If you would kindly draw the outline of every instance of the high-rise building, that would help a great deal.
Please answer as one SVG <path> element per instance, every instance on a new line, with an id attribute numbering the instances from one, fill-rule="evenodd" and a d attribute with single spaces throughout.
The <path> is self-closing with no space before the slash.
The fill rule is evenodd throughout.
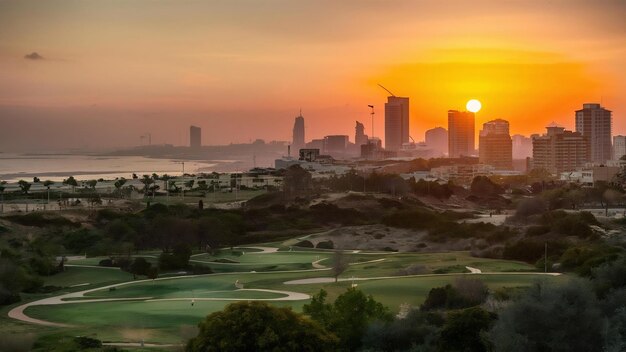
<path id="1" fill-rule="evenodd" d="M 368 143 L 368 137 L 364 132 L 365 128 L 363 123 L 356 121 L 355 134 L 355 144 L 359 151 L 360 150 L 360 146 Z"/>
<path id="2" fill-rule="evenodd" d="M 533 137 L 533 169 L 541 170 L 542 169 L 552 173 L 557 173 L 573 171 L 584 166 L 590 159 L 590 145 L 588 137 L 577 132 L 567 131 L 562 127 L 552 125 L 547 127 L 547 134 Z"/>
<path id="3" fill-rule="evenodd" d="M 513 146 L 512 148 L 513 152 L 513 159 L 525 159 L 532 156 L 532 139 L 528 137 L 518 134 L 512 136 L 512 140 Z"/>
<path id="4" fill-rule="evenodd" d="M 293 127 L 292 148 L 296 152 L 294 153 L 298 155 L 299 149 L 306 147 L 305 136 L 305 130 L 304 119 L 301 113 L 295 119 L 294 125 Z"/>
<path id="5" fill-rule="evenodd" d="M 343 156 L 346 154 L 349 143 L 349 137 L 346 135 L 330 135 L 324 137 L 324 153 L 333 156 Z"/>
<path id="6" fill-rule="evenodd" d="M 433 150 L 433 154 L 437 156 L 442 156 L 448 154 L 448 132 L 445 128 L 441 127 L 435 127 L 437 128 L 430 129 L 425 132 L 425 142 L 427 146 Z"/>
<path id="7" fill-rule="evenodd" d="M 576 111 L 575 115 L 576 127 L 576 131 L 589 139 L 591 150 L 591 161 L 598 163 L 604 163 L 613 158 L 612 151 L 612 112 L 595 103 L 584 103 L 582 109 Z"/>
<path id="8" fill-rule="evenodd" d="M 512 140 L 509 131 L 509 122 L 502 119 L 496 119 L 483 124 L 483 128 L 480 132 L 479 137 L 479 159 L 480 163 L 489 165 L 498 169 L 507 170 L 512 169 L 513 165 L 512 160 Z"/>
<path id="9" fill-rule="evenodd" d="M 400 149 L 403 143 L 409 143 L 409 97 L 403 97 L 389 96 L 388 101 L 385 105 L 385 149 L 392 151 L 396 151 Z"/>
<path id="10" fill-rule="evenodd" d="M 449 157 L 453 158 L 457 158 L 461 156 L 470 156 L 475 154 L 475 116 L 473 112 L 452 110 L 448 110 L 448 135 Z"/>
<path id="11" fill-rule="evenodd" d="M 622 158 L 622 157 L 626 155 L 626 136 L 620 135 L 613 137 L 613 146 L 614 154 L 613 158 L 614 160 L 618 160 Z"/>
<path id="12" fill-rule="evenodd" d="M 201 147 L 201 128 L 196 126 L 190 126 L 190 147 L 194 148 L 198 148 Z"/>

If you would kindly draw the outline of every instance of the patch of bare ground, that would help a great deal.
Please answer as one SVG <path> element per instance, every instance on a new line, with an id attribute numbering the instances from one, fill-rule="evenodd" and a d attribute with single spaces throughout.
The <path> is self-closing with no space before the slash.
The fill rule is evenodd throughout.
<path id="1" fill-rule="evenodd" d="M 467 250 L 471 248 L 472 244 L 470 239 L 462 239 L 455 241 L 448 241 L 441 243 L 428 240 L 426 231 L 395 228 L 379 224 L 374 225 L 350 226 L 337 228 L 317 235 L 309 240 L 315 245 L 320 242 L 331 240 L 334 244 L 334 248 L 361 250 L 381 251 L 390 250 L 402 252 L 435 252 L 459 250 Z"/>

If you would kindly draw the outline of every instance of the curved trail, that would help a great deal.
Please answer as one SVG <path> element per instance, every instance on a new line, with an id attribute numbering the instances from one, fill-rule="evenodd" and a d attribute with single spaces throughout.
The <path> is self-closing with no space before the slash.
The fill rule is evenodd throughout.
<path id="1" fill-rule="evenodd" d="M 105 290 L 114 287 L 119 287 L 133 284 L 153 281 L 172 280 L 213 275 L 217 274 L 205 274 L 192 276 L 188 275 L 172 277 L 158 278 L 154 280 L 150 279 L 131 281 L 99 287 L 81 291 L 64 294 L 57 296 L 42 299 L 23 304 L 12 309 L 8 312 L 8 317 L 18 320 L 34 324 L 59 327 L 70 327 L 73 325 L 47 321 L 33 318 L 26 315 L 24 311 L 29 307 L 41 305 L 54 305 L 84 303 L 106 302 L 117 301 L 145 301 L 152 300 L 157 301 L 161 300 L 165 301 L 170 300 L 194 300 L 233 301 L 257 300 L 286 301 L 305 300 L 310 298 L 309 295 L 297 292 L 283 291 L 263 289 L 240 289 L 243 291 L 258 291 L 282 294 L 287 295 L 283 297 L 267 299 L 216 298 L 214 299 L 208 298 L 188 298 L 156 299 L 149 297 L 117 298 L 85 299 L 76 299 L 75 298 L 83 298 L 85 294 L 96 291 Z M 302 270 L 305 271 L 314 271 L 320 269 Z M 74 298 L 75 300 L 66 300 Z M 236 273 L 228 273 L 228 275 Z"/>
<path id="2" fill-rule="evenodd" d="M 275 301 L 289 301 L 306 300 L 311 297 L 307 294 L 298 292 L 264 289 L 239 289 L 233 291 L 250 291 L 265 292 L 285 295 L 284 297 L 251 299 L 239 298 L 158 298 L 150 297 L 83 299 L 86 294 L 96 291 L 146 282 L 168 280 L 172 280 L 220 275 L 247 274 L 248 272 L 225 273 L 196 275 L 186 275 L 158 278 L 154 280 L 149 279 L 130 281 L 104 286 L 42 299 L 23 304 L 12 309 L 8 313 L 8 317 L 30 323 L 41 325 L 61 327 L 68 327 L 72 325 L 36 319 L 28 316 L 23 312 L 29 307 L 43 305 L 52 305 L 120 301 L 144 301 L 148 302 L 161 301 Z M 479 268 L 465 267 L 471 272 L 464 274 L 457 273 L 439 274 L 430 274 L 399 276 L 392 276 L 357 278 L 339 278 L 338 281 L 358 281 L 436 276 L 475 275 L 540 275 L 559 276 L 559 273 L 513 272 L 506 273 L 498 272 L 482 272 Z M 319 262 L 330 258 L 323 258 L 311 263 L 314 269 L 270 271 L 254 273 L 260 275 L 264 274 L 308 272 L 332 270 Z M 328 283 L 336 281 L 331 277 L 319 277 L 286 281 L 282 284 L 292 285 Z M 260 252 L 250 252 L 245 255 L 276 253 L 280 248 L 270 247 L 248 246 L 246 247 L 234 247 L 240 249 L 248 248 L 260 250 Z M 348 265 L 357 265 L 385 261 L 386 257 L 362 262 L 351 263 Z M 120 269 L 86 265 L 74 265 L 70 264 L 65 266 L 90 267 L 104 269 Z M 212 263 L 210 264 L 241 265 L 254 265 L 254 263 Z M 362 253 L 354 251 L 352 253 L 379 255 L 391 255 L 397 253 Z M 207 262 L 196 260 L 189 260 L 193 262 Z M 203 253 L 191 257 L 203 255 Z"/>
<path id="3" fill-rule="evenodd" d="M 291 301 L 306 300 L 311 297 L 307 294 L 289 291 L 285 291 L 265 289 L 238 289 L 231 292 L 244 291 L 249 291 L 264 292 L 280 294 L 284 294 L 284 297 L 270 298 L 214 298 L 180 297 L 172 298 L 152 299 L 148 299 L 144 301 L 148 302 L 169 301 L 192 301 L 190 300 L 199 301 Z"/>
<path id="4" fill-rule="evenodd" d="M 416 275 L 394 276 L 368 277 L 339 278 L 338 281 L 364 281 L 373 280 L 396 279 L 422 277 L 445 276 L 450 276 L 469 275 L 473 274 L 478 275 L 532 275 L 555 276 L 562 275 L 559 273 L 549 273 L 527 272 L 483 272 L 479 273 L 456 273 L 434 274 L 422 274 Z M 317 278 L 312 278 L 293 280 L 283 282 L 283 284 L 290 285 L 302 285 L 307 284 L 328 283 L 335 282 L 335 277 L 319 277 Z"/>

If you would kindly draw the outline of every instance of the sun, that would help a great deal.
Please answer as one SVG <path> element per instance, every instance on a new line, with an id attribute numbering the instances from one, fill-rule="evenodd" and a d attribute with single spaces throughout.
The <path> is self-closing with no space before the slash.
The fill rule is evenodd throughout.
<path id="1" fill-rule="evenodd" d="M 481 102 L 475 99 L 472 99 L 467 102 L 466 107 L 467 110 L 474 113 L 478 112 L 480 110 L 482 106 Z"/>

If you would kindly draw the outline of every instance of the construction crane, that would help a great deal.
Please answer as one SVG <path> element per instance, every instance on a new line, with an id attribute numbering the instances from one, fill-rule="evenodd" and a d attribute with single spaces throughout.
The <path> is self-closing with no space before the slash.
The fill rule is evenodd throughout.
<path id="1" fill-rule="evenodd" d="M 377 85 L 379 86 L 387 92 L 393 97 L 396 97 L 396 95 L 394 94 L 389 90 L 380 84 Z"/>

